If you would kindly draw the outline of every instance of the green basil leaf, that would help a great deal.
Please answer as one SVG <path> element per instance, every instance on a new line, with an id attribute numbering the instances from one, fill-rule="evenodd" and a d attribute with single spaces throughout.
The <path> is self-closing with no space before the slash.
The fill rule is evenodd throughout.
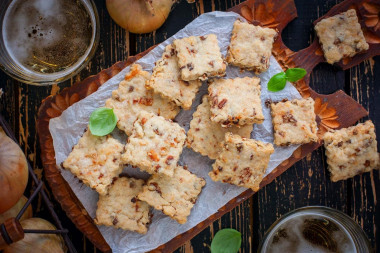
<path id="1" fill-rule="evenodd" d="M 214 237 L 211 244 L 211 253 L 237 253 L 241 245 L 241 233 L 234 229 L 232 229 L 226 228 L 228 229 L 223 229 L 217 232 Z"/>
<path id="2" fill-rule="evenodd" d="M 117 122 L 117 118 L 113 111 L 113 109 L 105 108 L 99 108 L 92 112 L 89 122 L 89 127 L 92 134 L 96 136 L 104 136 L 110 133 L 114 130 L 115 127 Z"/>
<path id="3" fill-rule="evenodd" d="M 268 90 L 274 92 L 280 91 L 280 90 L 284 89 L 284 88 L 286 84 L 286 76 L 284 72 L 281 72 L 277 74 L 273 76 L 272 76 L 268 83 Z"/>
<path id="4" fill-rule="evenodd" d="M 295 82 L 303 78 L 306 74 L 307 73 L 305 69 L 301 68 L 289 68 L 291 69 L 287 69 L 285 73 L 286 75 L 286 79 L 290 82 Z"/>

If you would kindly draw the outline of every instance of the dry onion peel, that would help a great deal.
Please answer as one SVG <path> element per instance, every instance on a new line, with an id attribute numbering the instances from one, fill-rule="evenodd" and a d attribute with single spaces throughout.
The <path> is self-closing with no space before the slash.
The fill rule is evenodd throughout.
<path id="1" fill-rule="evenodd" d="M 36 253 L 34 252 L 43 253 L 62 253 L 66 252 L 66 248 L 63 240 L 60 235 L 52 234 L 42 234 L 26 233 L 23 239 L 8 246 L 4 249 L 3 253 Z M 55 226 L 49 222 L 43 219 L 39 218 L 32 218 L 21 221 L 23 229 L 51 230 L 56 230 Z"/>
<path id="2" fill-rule="evenodd" d="M 172 5 L 177 1 L 175 0 L 107 0 L 106 3 L 107 9 L 109 13 L 112 18 L 116 23 L 130 32 L 139 34 L 144 33 L 148 33 L 158 29 L 164 23 L 168 16 L 171 10 Z"/>
<path id="3" fill-rule="evenodd" d="M 0 183 L 1 187 L 0 196 L 0 214 L 6 211 L 16 204 L 23 194 L 27 184 L 28 178 L 28 170 L 26 158 L 24 154 L 18 145 L 12 140 L 2 131 L 0 131 Z"/>

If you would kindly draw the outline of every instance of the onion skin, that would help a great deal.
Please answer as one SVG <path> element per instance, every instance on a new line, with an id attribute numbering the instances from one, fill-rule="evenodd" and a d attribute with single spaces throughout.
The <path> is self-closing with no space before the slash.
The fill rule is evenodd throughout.
<path id="1" fill-rule="evenodd" d="M 18 145 L 5 134 L 4 132 L 0 131 L 0 183 L 1 187 L 0 196 L 0 214 L 8 210 L 17 203 L 23 194 L 27 184 L 28 180 L 28 169 L 26 157 Z"/>
<path id="2" fill-rule="evenodd" d="M 23 239 L 8 246 L 4 249 L 3 253 L 66 253 L 66 248 L 63 240 L 60 235 L 48 234 L 40 234 L 26 233 L 24 239 Z M 47 221 L 43 219 L 39 218 L 32 218 L 21 221 L 21 224 L 24 229 L 55 230 L 56 229 L 54 225 Z"/>
<path id="3" fill-rule="evenodd" d="M 5 212 L 1 214 L 0 215 L 0 224 L 4 223 L 8 218 L 15 218 L 28 200 L 25 196 L 22 196 L 16 204 L 11 208 Z M 20 221 L 27 219 L 32 218 L 33 214 L 32 207 L 30 204 L 22 216 L 21 215 Z"/>
<path id="4" fill-rule="evenodd" d="M 168 16 L 171 10 L 172 5 L 177 0 L 106 0 L 107 9 L 111 17 L 116 23 L 130 32 L 139 34 L 144 33 L 148 33 L 158 29 L 164 23 Z"/>

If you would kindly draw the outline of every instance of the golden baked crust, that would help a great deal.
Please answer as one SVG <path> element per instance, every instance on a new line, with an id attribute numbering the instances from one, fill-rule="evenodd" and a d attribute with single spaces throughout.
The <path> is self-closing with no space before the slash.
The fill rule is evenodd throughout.
<path id="1" fill-rule="evenodd" d="M 328 63 L 332 64 L 339 61 L 345 57 L 352 57 L 358 53 L 363 51 L 368 50 L 369 46 L 365 39 L 354 8 L 350 10 L 322 20 L 316 24 L 315 29 L 322 47 L 326 59 Z"/>
<path id="2" fill-rule="evenodd" d="M 90 130 L 87 130 L 79 140 L 78 144 L 74 146 L 72 151 L 63 163 L 63 167 L 69 170 L 79 179 L 83 181 L 83 183 L 96 190 L 101 195 L 105 195 L 114 178 L 118 176 L 122 171 L 121 155 L 124 150 L 124 146 L 110 135 L 99 137 L 91 134 Z"/>
<path id="3" fill-rule="evenodd" d="M 186 110 L 190 108 L 202 82 L 198 80 L 190 81 L 183 81 L 180 77 L 180 72 L 179 67 L 177 62 L 178 60 L 173 45 L 167 45 L 161 59 L 156 62 L 152 74 L 151 79 L 147 81 L 146 85 L 148 89 L 153 89 L 153 90 L 169 100 L 175 102 L 179 106 Z"/>
<path id="4" fill-rule="evenodd" d="M 323 138 L 326 151 L 328 167 L 331 174 L 331 180 L 335 182 L 341 180 L 353 177 L 356 175 L 366 172 L 378 167 L 379 163 L 379 155 L 377 152 L 377 143 L 376 139 L 375 128 L 372 122 L 369 120 L 364 123 L 361 123 L 355 126 L 325 133 Z"/>
<path id="5" fill-rule="evenodd" d="M 138 199 L 145 201 L 156 209 L 161 211 L 181 224 L 186 223 L 188 217 L 202 189 L 206 183 L 203 178 L 199 178 L 194 174 L 180 166 L 178 166 L 174 172 L 173 177 L 169 177 L 162 175 L 153 175 L 144 187 L 143 192 L 138 195 Z"/>
<path id="6" fill-rule="evenodd" d="M 192 36 L 181 39 L 174 40 L 173 44 L 176 50 L 178 59 L 178 63 L 181 73 L 181 78 L 186 81 L 197 80 L 195 79 L 206 80 L 209 78 L 214 77 L 224 76 L 225 74 L 227 64 L 223 60 L 218 43 L 217 37 L 214 33 L 202 36 Z"/>
<path id="7" fill-rule="evenodd" d="M 274 144 L 281 146 L 292 144 L 303 144 L 318 141 L 316 117 L 314 110 L 314 101 L 311 97 L 307 99 L 295 99 L 290 101 L 274 103 L 271 104 L 271 109 L 272 121 L 274 128 Z"/>
<path id="8" fill-rule="evenodd" d="M 215 79 L 211 81 L 208 90 L 210 99 L 211 113 L 211 120 L 220 124 L 224 127 L 238 126 L 238 127 L 249 124 L 260 123 L 264 122 L 264 116 L 262 111 L 261 98 L 260 99 L 261 92 L 260 79 L 257 77 L 243 77 L 245 78 L 223 79 Z"/>
<path id="9" fill-rule="evenodd" d="M 206 94 L 202 99 L 202 103 L 198 106 L 196 111 L 194 112 L 193 117 L 190 123 L 190 128 L 187 134 L 187 146 L 192 148 L 194 151 L 198 152 L 203 155 L 207 156 L 211 159 L 216 159 L 219 153 L 222 149 L 221 143 L 224 141 L 225 135 L 228 131 L 246 138 L 250 138 L 250 134 L 253 129 L 253 125 L 247 125 L 239 127 L 234 126 L 227 128 L 222 127 L 219 123 L 216 123 L 210 120 L 211 114 L 210 109 L 210 105 Z"/>
<path id="10" fill-rule="evenodd" d="M 122 160 L 124 163 L 139 167 L 142 170 L 146 171 L 151 174 L 162 173 L 168 176 L 173 176 L 174 170 L 177 166 L 178 161 L 182 151 L 186 137 L 185 130 L 177 124 L 166 119 L 148 112 L 142 111 L 134 124 L 132 134 L 128 139 L 125 148 L 125 152 L 122 156 Z"/>
<path id="11" fill-rule="evenodd" d="M 96 224 L 101 225 L 112 226 L 116 228 L 133 231 L 143 234 L 147 232 L 149 223 L 151 222 L 150 209 L 149 205 L 145 202 L 138 200 L 137 195 L 142 191 L 144 182 L 143 180 L 125 177 L 117 178 L 110 188 L 108 194 L 104 196 L 100 196 L 97 205 L 96 216 L 95 220 Z"/>
<path id="12" fill-rule="evenodd" d="M 254 191 L 258 191 L 260 183 L 262 180 L 269 162 L 270 156 L 274 151 L 273 145 L 269 143 L 265 143 L 257 140 L 243 138 L 238 135 L 235 135 L 231 133 L 226 133 L 222 151 L 212 166 L 213 170 L 209 174 L 209 175 L 213 181 L 219 181 L 245 187 L 250 188 Z"/>
<path id="13" fill-rule="evenodd" d="M 146 89 L 145 85 L 146 81 L 150 79 L 150 74 L 142 69 L 141 65 L 135 64 L 130 67 L 130 72 L 126 74 L 125 79 L 120 83 L 118 88 L 112 92 L 112 97 L 106 101 L 105 106 L 109 108 L 113 108 L 114 112 L 118 119 L 117 125 L 119 129 L 125 131 L 127 135 L 131 135 L 132 131 L 133 123 L 142 110 L 154 113 L 168 119 L 173 119 L 178 113 L 180 109 L 175 103 L 166 98 L 165 98 Z"/>
<path id="14" fill-rule="evenodd" d="M 253 70 L 256 74 L 260 74 L 268 69 L 270 64 L 270 58 L 274 40 L 277 34 L 277 32 L 273 29 L 257 26 L 236 20 L 232 32 L 231 40 L 227 54 L 227 58 L 226 59 L 228 63 L 248 70 Z"/>

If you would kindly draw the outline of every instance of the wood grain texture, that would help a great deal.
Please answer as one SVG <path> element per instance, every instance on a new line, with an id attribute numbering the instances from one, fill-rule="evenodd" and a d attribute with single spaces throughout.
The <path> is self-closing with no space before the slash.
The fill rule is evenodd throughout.
<path id="1" fill-rule="evenodd" d="M 353 178 L 347 181 L 349 189 L 348 202 L 349 214 L 360 224 L 375 247 L 375 252 L 379 252 L 380 248 L 376 242 L 379 242 L 379 237 L 380 207 L 377 200 L 380 193 L 379 176 L 379 171 L 377 170 Z M 380 58 L 378 56 L 365 62 L 364 63 L 349 70 L 345 77 L 349 80 L 347 84 L 351 96 L 365 107 L 369 112 L 369 117 L 362 120 L 371 119 L 377 128 L 376 131 L 377 136 L 380 136 L 380 115 L 378 111 L 376 111 L 380 102 L 379 96 L 380 92 L 379 82 L 380 80 L 380 66 L 379 62 Z"/>
<path id="2" fill-rule="evenodd" d="M 298 163 L 257 194 L 214 223 L 178 250 L 178 252 L 208 252 L 212 237 L 220 228 L 233 227 L 243 232 L 242 252 L 254 252 L 264 232 L 277 218 L 289 211 L 301 206 L 320 204 L 330 206 L 344 211 L 356 219 L 363 227 L 374 246 L 379 237 L 377 230 L 379 222 L 379 207 L 377 203 L 379 175 L 378 171 L 338 183 L 331 183 L 326 168 L 324 152 L 321 148 Z M 91 74 L 95 74 L 119 60 L 125 60 L 128 55 L 133 55 L 142 51 L 172 35 L 201 13 L 216 10 L 225 10 L 239 3 L 238 1 L 227 0 L 209 1 L 203 0 L 190 5 L 183 0 L 177 5 L 162 28 L 153 33 L 145 35 L 133 35 L 129 34 L 116 25 L 109 17 L 104 5 L 104 1 L 96 1 L 101 21 L 101 41 L 97 52 L 90 64 L 78 76 L 62 84 L 51 87 L 34 87 L 18 83 L 0 72 L 0 86 L 7 93 L 0 101 L 0 111 L 11 124 L 36 171 L 42 174 L 42 164 L 39 156 L 40 150 L 37 141 L 35 124 L 38 107 L 43 98 L 50 94 L 54 94 Z M 380 57 L 376 57 L 350 70 L 343 71 L 338 68 L 323 63 L 316 66 L 310 78 L 310 86 L 319 93 L 329 94 L 341 89 L 365 106 L 376 126 L 379 126 L 379 114 L 374 110 L 380 105 L 379 96 L 379 72 Z M 299 17 L 283 30 L 284 43 L 294 51 L 307 47 L 314 37 L 312 22 L 329 11 L 338 1 L 307 1 L 295 0 Z M 72 238 L 79 251 L 88 252 L 96 252 L 95 248 L 75 227 L 56 203 L 55 207 L 63 220 L 70 228 Z M 38 201 L 32 204 L 40 217 L 46 216 Z"/>

